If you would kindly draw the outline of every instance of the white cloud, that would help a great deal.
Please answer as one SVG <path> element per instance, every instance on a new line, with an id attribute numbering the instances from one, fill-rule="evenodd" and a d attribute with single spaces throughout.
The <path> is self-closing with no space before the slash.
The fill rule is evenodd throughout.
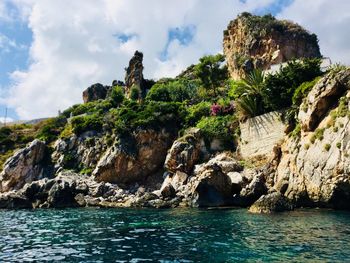
<path id="1" fill-rule="evenodd" d="M 81 102 L 81 93 L 88 86 L 97 82 L 109 84 L 115 79 L 124 79 L 124 68 L 136 49 L 144 51 L 145 78 L 157 78 L 176 75 L 187 66 L 196 62 L 203 54 L 214 54 L 222 50 L 222 32 L 230 21 L 240 12 L 268 6 L 274 0 L 249 0 L 245 1 L 233 0 L 149 0 L 145 1 L 137 0 L 54 0 L 50 1 L 30 0 L 0 0 L 0 21 L 4 16 L 27 21 L 33 33 L 33 41 L 30 48 L 30 67 L 25 71 L 12 72 L 13 83 L 6 97 L 6 104 L 14 108 L 22 120 L 26 119 L 51 116 L 75 103 Z M 350 64 L 350 47 L 348 43 L 350 17 L 348 13 L 350 2 L 341 0 L 296 0 L 278 16 L 294 20 L 319 36 L 322 53 L 336 61 Z M 176 39 L 168 43 L 168 33 L 170 29 L 187 27 L 185 26 L 195 26 L 194 34 L 191 42 L 186 46 Z M 19 10 L 6 10 L 6 4 L 11 1 Z M 118 39 L 117 35 L 133 36 L 125 42 Z M 167 46 L 166 60 L 162 59 L 162 54 Z M 7 45 L 16 45 L 7 38 Z M 0 37 L 0 45 L 5 42 Z"/>
<path id="2" fill-rule="evenodd" d="M 300 0 L 294 0 L 294 2 L 288 7 L 283 10 L 279 15 L 280 18 L 289 19 L 294 21 L 304 26 L 312 32 L 317 34 L 320 41 L 321 53 L 326 57 L 330 57 L 333 62 L 340 62 L 350 65 L 350 44 L 349 46 L 350 38 L 350 17 L 349 13 L 350 7 L 350 1 L 338 0 L 314 0 L 310 1 Z"/>
<path id="3" fill-rule="evenodd" d="M 153 0 L 142 1 L 138 0 L 60 0 L 50 1 L 28 0 L 11 0 L 18 6 L 21 19 L 27 19 L 33 34 L 33 42 L 30 49 L 30 58 L 32 62 L 26 71 L 17 71 L 12 73 L 13 85 L 10 89 L 7 104 L 14 108 L 21 119 L 26 119 L 51 116 L 75 103 L 81 102 L 81 94 L 84 89 L 93 83 L 100 82 L 109 85 L 113 79 L 124 79 L 124 69 L 136 49 L 144 51 L 145 78 L 156 78 L 176 75 L 187 66 L 197 61 L 203 55 L 209 53 L 213 54 L 222 51 L 222 33 L 231 19 L 244 10 L 250 10 L 270 4 L 272 0 L 253 1 L 249 0 L 244 3 L 238 0 L 179 0 L 175 1 Z M 168 43 L 168 31 L 173 28 L 187 26 L 194 25 L 196 29 L 192 41 L 187 45 L 183 45 L 176 39 Z M 115 35 L 119 34 L 135 36 L 125 42 L 120 40 Z M 161 61 L 161 55 L 168 44 L 167 61 Z"/>

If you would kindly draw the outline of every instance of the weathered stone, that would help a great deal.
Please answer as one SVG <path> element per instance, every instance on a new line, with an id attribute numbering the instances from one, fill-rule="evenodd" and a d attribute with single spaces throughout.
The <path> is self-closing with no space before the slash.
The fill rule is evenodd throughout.
<path id="1" fill-rule="evenodd" d="M 4 165 L 4 169 L 0 174 L 0 192 L 5 192 L 13 190 L 17 190 L 23 187 L 27 183 L 46 177 L 50 175 L 48 160 L 50 159 L 48 151 L 45 143 L 39 140 L 33 140 L 27 147 L 16 152 L 13 156 L 8 159 Z"/>
<path id="2" fill-rule="evenodd" d="M 334 76 L 332 72 L 320 80 L 313 88 L 301 105 L 300 108 L 298 117 L 300 121 L 302 129 L 305 131 L 313 131 L 329 110 L 334 104 L 344 93 L 350 86 L 350 69 L 347 69 L 338 73 Z"/>
<path id="3" fill-rule="evenodd" d="M 114 146 L 107 150 L 103 157 L 102 157 L 93 173 L 93 175 L 97 181 L 103 181 L 113 183 L 119 183 L 128 184 L 143 181 L 150 175 L 157 172 L 161 168 L 164 163 L 167 151 L 172 139 L 172 135 L 164 131 L 158 132 L 151 130 L 144 130 L 138 132 L 133 139 L 136 141 L 133 144 L 133 154 L 127 152 L 125 149 L 130 142 L 121 142 L 118 147 Z"/>
<path id="4" fill-rule="evenodd" d="M 22 195 L 17 193 L 9 192 L 10 193 L 0 194 L 0 209 L 15 209 L 28 208 L 32 208 L 32 205 L 30 201 Z"/>
<path id="5" fill-rule="evenodd" d="M 165 168 L 169 171 L 173 173 L 180 171 L 188 174 L 191 173 L 194 166 L 198 161 L 200 157 L 201 151 L 201 134 L 199 129 L 192 129 L 186 133 L 186 135 L 176 140 L 173 144 L 166 158 L 165 164 Z"/>
<path id="6" fill-rule="evenodd" d="M 261 196 L 249 209 L 250 212 L 255 213 L 269 213 L 278 212 L 289 211 L 293 210 L 293 204 L 285 197 L 280 193 L 278 192 L 274 192 L 269 194 Z"/>
<path id="7" fill-rule="evenodd" d="M 321 57 L 316 35 L 310 34 L 300 26 L 288 21 L 278 21 L 271 18 L 272 23 L 254 22 L 259 20 L 259 17 L 251 15 L 247 13 L 243 13 L 236 19 L 230 22 L 227 29 L 224 33 L 223 45 L 229 71 L 233 79 L 239 79 L 243 77 L 253 69 L 258 68 L 264 70 L 269 69 L 271 65 L 278 64 L 294 59 L 301 58 L 306 58 Z M 276 30 L 270 25 L 274 23 L 278 25 Z"/>
<path id="8" fill-rule="evenodd" d="M 333 114 L 327 113 L 318 115 L 314 114 L 316 121 L 306 121 L 306 131 L 310 128 L 316 128 L 314 132 L 306 132 L 302 130 L 299 138 L 287 138 L 281 147 L 281 155 L 276 165 L 276 173 L 274 179 L 274 187 L 292 201 L 298 206 L 316 206 L 350 209 L 350 197 L 349 193 L 350 185 L 350 123 L 348 115 L 349 107 L 347 102 L 343 106 L 342 113 L 338 114 L 337 104 L 332 105 L 337 116 L 330 116 Z M 310 101 L 312 94 L 322 94 L 319 90 L 327 91 L 327 87 L 320 89 L 321 82 L 333 86 L 334 82 L 328 75 L 316 85 L 312 89 L 308 98 Z M 349 72 L 341 71 L 333 76 L 334 79 L 342 79 Z M 343 101 L 349 101 L 350 95 L 350 90 L 343 97 Z M 350 89 L 350 82 L 343 89 Z"/>
<path id="9" fill-rule="evenodd" d="M 94 101 L 101 99 L 105 99 L 107 95 L 107 93 L 110 88 L 109 86 L 105 86 L 99 83 L 97 83 L 93 85 L 87 88 L 87 89 L 83 91 L 83 99 L 84 103 L 86 103 Z"/>

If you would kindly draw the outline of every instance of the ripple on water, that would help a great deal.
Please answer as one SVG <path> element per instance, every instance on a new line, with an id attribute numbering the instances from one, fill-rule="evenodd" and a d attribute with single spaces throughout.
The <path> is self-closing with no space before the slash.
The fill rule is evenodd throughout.
<path id="1" fill-rule="evenodd" d="M 346 262 L 350 257 L 350 213 L 319 210 L 304 210 L 276 215 L 252 215 L 243 210 L 214 210 L 180 209 L 169 210 L 135 209 L 67 209 L 63 210 L 42 210 L 0 211 L 0 262 L 44 261 L 93 262 L 138 262 L 153 261 L 164 262 L 191 262 L 206 261 L 215 262 L 248 260 L 249 261 L 286 261 L 291 260 L 299 262 L 330 261 Z"/>

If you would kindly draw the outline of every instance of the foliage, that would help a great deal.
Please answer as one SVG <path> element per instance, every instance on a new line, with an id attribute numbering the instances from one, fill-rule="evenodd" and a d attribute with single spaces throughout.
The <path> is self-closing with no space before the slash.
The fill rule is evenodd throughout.
<path id="1" fill-rule="evenodd" d="M 222 116 L 214 117 L 214 116 L 202 118 L 197 124 L 196 127 L 201 129 L 206 139 L 210 140 L 214 139 L 218 139 L 227 144 L 232 146 L 234 139 L 233 135 L 234 133 L 233 131 L 238 125 L 237 119 L 233 116 L 232 115 L 228 115 L 226 116 Z"/>
<path id="2" fill-rule="evenodd" d="M 204 88 L 208 91 L 213 91 L 215 97 L 218 95 L 218 87 L 222 85 L 224 81 L 228 80 L 228 71 L 226 65 L 222 65 L 226 58 L 222 54 L 218 54 L 214 56 L 205 56 L 201 58 L 199 64 L 195 65 L 194 70 L 196 75 L 199 79 Z"/>
<path id="3" fill-rule="evenodd" d="M 264 102 L 264 91 L 265 87 L 264 80 L 264 76 L 262 70 L 254 70 L 243 79 L 240 81 L 235 81 L 231 83 L 231 88 L 229 92 L 229 96 L 235 100 L 237 107 L 242 119 L 249 117 L 253 117 L 261 114 L 265 112 Z"/>
<path id="4" fill-rule="evenodd" d="M 93 115 L 79 116 L 75 117 L 71 119 L 72 130 L 75 134 L 79 135 L 86 131 L 92 130 L 96 131 L 100 131 L 102 128 L 102 117 L 97 114 L 91 114 Z"/>
<path id="5" fill-rule="evenodd" d="M 115 86 L 113 87 L 112 88 L 109 96 L 110 98 L 111 104 L 116 107 L 120 105 L 123 101 L 125 98 L 123 88 L 119 86 Z"/>
<path id="6" fill-rule="evenodd" d="M 44 141 L 48 143 L 52 142 L 57 139 L 60 133 L 61 133 L 65 126 L 67 122 L 65 117 L 61 116 L 60 117 L 50 118 L 36 125 L 36 127 L 38 130 L 36 137 L 37 138 Z"/>
<path id="7" fill-rule="evenodd" d="M 204 101 L 197 104 L 191 106 L 187 108 L 187 114 L 186 112 L 185 122 L 187 126 L 195 126 L 199 120 L 200 121 L 203 117 L 207 117 L 210 116 L 211 103 L 209 102 Z"/>
<path id="8" fill-rule="evenodd" d="M 183 122 L 185 112 L 182 104 L 174 102 L 160 102 L 150 101 L 141 104 L 131 101 L 122 106 L 116 113 L 116 121 L 115 125 L 116 131 L 120 134 L 124 134 L 129 133 L 137 129 L 145 129 L 150 128 L 155 130 L 168 127 L 180 127 Z"/>
<path id="9" fill-rule="evenodd" d="M 280 71 L 275 74 L 271 74 L 266 77 L 265 82 L 266 87 L 263 91 L 263 96 L 265 104 L 265 107 L 275 110 L 282 109 L 288 107 L 292 105 L 292 98 L 294 93 L 301 84 L 305 82 L 313 80 L 317 77 L 323 74 L 320 68 L 321 61 L 318 59 L 306 59 L 302 61 L 294 61 L 288 62 L 287 66 L 283 67 Z"/>
<path id="10" fill-rule="evenodd" d="M 153 86 L 148 93 L 146 97 L 147 100 L 159 101 L 168 102 L 172 101 L 175 102 L 192 101 L 196 99 L 197 95 L 198 84 L 196 80 L 177 79 L 174 80 L 160 81 Z"/>
<path id="11" fill-rule="evenodd" d="M 300 105 L 302 102 L 303 98 L 305 98 L 311 90 L 320 79 L 321 77 L 319 76 L 314 79 L 315 80 L 303 82 L 294 92 L 292 99 L 293 106 L 294 105 Z"/>
<path id="12" fill-rule="evenodd" d="M 141 92 L 140 88 L 136 85 L 133 85 L 130 90 L 130 98 L 131 100 L 135 100 L 135 101 L 140 99 L 141 97 Z"/>
<path id="13" fill-rule="evenodd" d="M 86 103 L 82 104 L 78 104 L 74 105 L 63 112 L 62 115 L 66 117 L 67 118 L 77 116 L 84 114 L 93 113 L 102 114 L 106 112 L 114 106 L 115 106 L 115 102 L 110 99 L 108 100 L 99 100 Z M 115 94 L 116 98 L 117 97 L 121 95 Z M 112 95 L 113 94 L 113 90 L 111 94 Z"/>

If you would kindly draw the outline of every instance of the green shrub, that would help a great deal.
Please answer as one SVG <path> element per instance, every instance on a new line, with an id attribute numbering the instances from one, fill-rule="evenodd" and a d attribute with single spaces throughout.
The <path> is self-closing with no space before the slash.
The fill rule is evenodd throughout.
<path id="1" fill-rule="evenodd" d="M 136 86 L 138 85 L 133 85 L 130 90 L 130 99 L 132 100 L 136 100 L 134 101 L 141 99 L 141 92 L 140 87 Z"/>
<path id="2" fill-rule="evenodd" d="M 195 65 L 194 70 L 195 74 L 200 81 L 203 86 L 208 92 L 212 92 L 215 97 L 218 95 L 218 88 L 223 85 L 223 84 L 228 78 L 228 69 L 223 63 L 225 59 L 224 55 L 218 54 L 214 56 L 205 56 L 201 58 L 199 64 Z"/>
<path id="3" fill-rule="evenodd" d="M 43 140 L 48 143 L 52 142 L 57 139 L 60 133 L 61 133 L 65 126 L 67 122 L 66 118 L 62 116 L 54 118 L 51 118 L 46 120 L 38 124 L 37 125 L 38 132 L 37 133 L 36 138 Z"/>
<path id="4" fill-rule="evenodd" d="M 116 86 L 112 87 L 109 97 L 111 102 L 113 106 L 118 106 L 122 103 L 125 98 L 123 88 L 119 86 Z"/>
<path id="5" fill-rule="evenodd" d="M 329 144 L 325 144 L 324 147 L 325 151 L 329 151 L 331 147 L 331 145 Z"/>
<path id="6" fill-rule="evenodd" d="M 336 146 L 339 150 L 341 147 L 341 142 L 337 142 L 336 145 Z"/>
<path id="7" fill-rule="evenodd" d="M 234 138 L 233 133 L 234 135 L 234 130 L 238 125 L 237 119 L 233 116 L 228 115 L 226 116 L 214 116 L 202 118 L 197 124 L 196 127 L 201 129 L 205 138 L 208 140 L 218 139 L 225 143 L 229 147 L 233 147 Z"/>
<path id="8" fill-rule="evenodd" d="M 318 59 L 306 59 L 301 61 L 294 61 L 288 62 L 287 66 L 283 67 L 280 71 L 275 74 L 271 74 L 267 76 L 265 80 L 265 84 L 266 88 L 263 90 L 264 92 L 263 96 L 266 107 L 275 110 L 283 109 L 292 105 L 292 99 L 294 94 L 297 89 L 302 83 L 314 80 L 317 77 L 323 74 L 320 68 L 321 61 Z M 300 90 L 295 98 L 296 102 L 300 96 Z M 306 89 L 307 87 L 303 87 Z"/>
<path id="9" fill-rule="evenodd" d="M 210 116 L 210 109 L 212 104 L 210 102 L 206 102 L 204 101 L 194 105 L 187 108 L 187 113 L 185 118 L 185 122 L 187 126 L 195 126 L 199 120 L 200 121 L 203 117 L 207 117 Z"/>
<path id="10" fill-rule="evenodd" d="M 294 92 L 292 99 L 293 105 L 300 105 L 302 102 L 303 98 L 305 98 L 311 90 L 320 79 L 321 78 L 320 76 L 311 81 L 303 82 Z"/>
<path id="11" fill-rule="evenodd" d="M 161 102 L 151 101 L 140 104 L 130 101 L 132 102 L 125 103 L 116 113 L 116 120 L 115 127 L 117 132 L 121 134 L 129 133 L 137 129 L 153 129 L 157 130 L 163 128 L 172 127 L 176 129 L 180 127 L 183 123 L 185 112 L 183 105 L 181 103 L 169 102 Z"/>
<path id="12" fill-rule="evenodd" d="M 102 117 L 96 114 L 91 114 L 93 115 L 80 116 L 72 118 L 71 123 L 72 127 L 72 131 L 76 134 L 79 135 L 86 131 L 94 130 L 95 131 L 101 131 L 103 122 Z"/>
<path id="13" fill-rule="evenodd" d="M 198 85 L 197 81 L 193 80 L 179 79 L 173 80 L 166 80 L 160 81 L 153 86 L 148 93 L 146 97 L 147 100 L 171 102 L 195 101 L 198 96 Z"/>
<path id="14" fill-rule="evenodd" d="M 295 138 L 300 138 L 301 132 L 301 125 L 298 123 L 295 127 L 293 131 L 290 133 L 290 137 Z"/>

